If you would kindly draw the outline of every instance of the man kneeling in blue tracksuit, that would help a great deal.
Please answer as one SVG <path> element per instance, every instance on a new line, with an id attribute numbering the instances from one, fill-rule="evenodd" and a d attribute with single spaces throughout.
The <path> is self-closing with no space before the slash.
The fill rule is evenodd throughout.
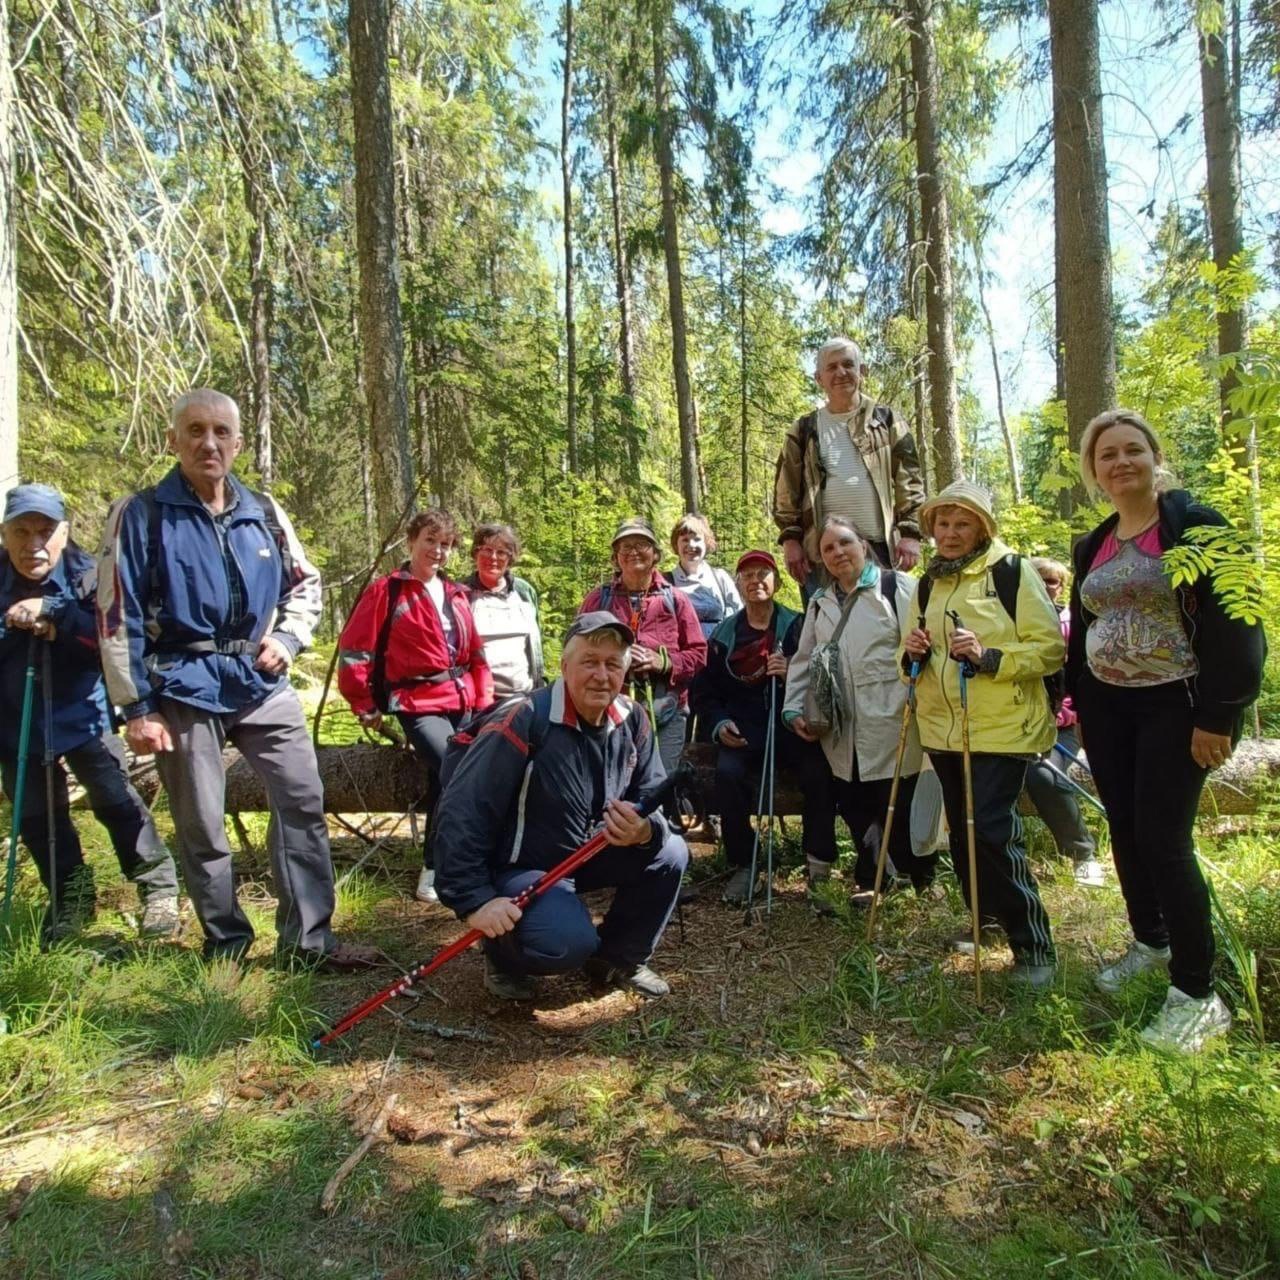
<path id="1" fill-rule="evenodd" d="M 529 1000 L 536 996 L 534 976 L 584 969 L 593 987 L 621 987 L 653 999 L 667 994 L 670 986 L 647 965 L 674 908 L 689 850 L 660 814 L 640 817 L 634 805 L 660 786 L 665 776 L 644 709 L 621 693 L 634 636 L 613 613 L 602 610 L 577 617 L 566 634 L 559 680 L 494 714 L 482 725 L 445 786 L 433 827 L 436 886 L 440 899 L 468 925 L 485 933 L 485 988 L 502 999 Z M 610 846 L 520 912 L 511 900 L 604 826 Z M 616 888 L 615 897 L 597 932 L 577 892 Z"/>

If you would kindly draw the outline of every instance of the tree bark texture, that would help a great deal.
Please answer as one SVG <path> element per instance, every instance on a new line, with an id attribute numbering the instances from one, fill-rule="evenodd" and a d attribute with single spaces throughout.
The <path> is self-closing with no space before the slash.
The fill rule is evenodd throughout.
<path id="1" fill-rule="evenodd" d="M 652 35 L 655 119 L 655 150 L 660 179 L 661 212 L 672 343 L 672 358 L 679 432 L 681 488 L 686 511 L 698 513 L 700 500 L 695 414 L 687 351 L 687 327 L 680 256 L 676 202 L 672 115 L 668 100 L 667 57 L 665 42 L 665 6 L 655 4 Z"/>
<path id="2" fill-rule="evenodd" d="M 620 369 L 624 401 L 622 412 L 622 426 L 627 450 L 628 478 L 632 484 L 638 484 L 640 479 L 641 445 L 636 407 L 635 349 L 630 274 L 624 227 L 621 175 L 612 80 L 607 78 L 605 84 L 607 162 L 609 174 L 614 258 L 615 287 L 619 313 L 619 347 Z"/>
<path id="3" fill-rule="evenodd" d="M 574 264 L 571 131 L 573 80 L 573 0 L 564 0 L 564 49 L 561 115 L 561 166 L 563 197 L 563 235 L 565 262 L 566 392 L 566 430 L 569 471 L 576 476 L 580 468 L 577 415 L 577 358 L 574 301 Z"/>
<path id="4" fill-rule="evenodd" d="M 908 7 L 912 71 L 915 88 L 915 134 L 917 175 L 925 259 L 925 301 L 933 449 L 934 484 L 940 489 L 963 475 L 955 375 L 954 296 L 952 280 L 949 212 L 938 125 L 939 77 L 933 27 L 934 0 L 910 0 Z"/>
<path id="5" fill-rule="evenodd" d="M 1070 449 L 1077 453 L 1089 419 L 1115 405 L 1116 384 L 1106 163 L 1102 110 L 1097 0 L 1050 0 L 1049 11 L 1053 93 L 1055 216 L 1060 242 L 1055 281 L 1061 300 L 1058 340 L 1062 347 Z M 1081 479 L 1070 495 L 1075 506 L 1086 499 Z"/>
<path id="6" fill-rule="evenodd" d="M 932 446 L 929 429 L 924 355 L 917 340 L 911 353 L 910 366 L 913 407 L 914 433 L 926 492 L 933 492 Z M 903 302 L 916 333 L 922 309 L 919 291 L 920 274 L 920 249 L 918 229 L 918 189 L 905 188 L 903 193 L 906 210 L 906 241 L 904 257 Z M 912 145 L 914 134 L 912 103 L 912 78 L 906 65 L 900 61 L 898 68 L 900 87 L 900 130 L 904 149 Z"/>
<path id="7" fill-rule="evenodd" d="M 388 55 L 389 0 L 351 0 L 349 18 L 354 138 L 357 251 L 360 277 L 360 310 L 363 362 L 376 507 L 381 528 L 391 528 L 413 494 L 413 467 L 409 447 L 407 398 L 403 366 L 403 340 L 400 303 L 400 273 L 396 225 L 395 158 L 392 133 Z"/>
<path id="8" fill-rule="evenodd" d="M 14 147 L 13 134 L 15 95 L 10 43 L 10 13 L 7 0 L 0 0 L 0 502 L 18 480 L 18 303 L 16 261 L 16 231 L 14 201 Z"/>
<path id="9" fill-rule="evenodd" d="M 1222 272 L 1243 252 L 1243 243 L 1239 121 L 1235 108 L 1228 44 L 1220 33 L 1200 37 L 1200 64 L 1209 220 L 1214 264 Z M 1242 308 L 1217 309 L 1218 355 L 1236 354 L 1244 348 L 1246 317 Z M 1227 398 L 1238 382 L 1234 370 L 1222 372 L 1219 380 L 1220 420 L 1224 428 L 1231 417 Z"/>

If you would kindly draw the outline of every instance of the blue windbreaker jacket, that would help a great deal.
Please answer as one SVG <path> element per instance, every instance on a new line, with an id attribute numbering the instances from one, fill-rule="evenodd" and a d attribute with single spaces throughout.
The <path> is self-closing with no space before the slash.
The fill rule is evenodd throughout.
<path id="1" fill-rule="evenodd" d="M 52 621 L 56 629 L 53 641 L 36 640 L 36 673 L 28 756 L 42 756 L 45 747 L 42 649 L 49 644 L 52 679 L 52 751 L 59 756 L 100 735 L 110 726 L 110 714 L 99 664 L 94 603 L 97 571 L 94 558 L 70 541 L 58 563 L 43 582 L 37 583 L 19 575 L 6 552 L 0 549 L 0 750 L 9 758 L 16 758 L 31 631 L 4 625 L 4 615 L 15 602 L 37 596 L 44 598 L 40 615 Z"/>
<path id="2" fill-rule="evenodd" d="M 169 698 L 212 712 L 236 712 L 260 702 L 288 676 L 270 676 L 254 669 L 256 645 L 267 635 L 277 639 L 294 655 L 309 643 L 321 606 L 320 581 L 282 509 L 269 497 L 288 552 L 290 574 L 257 497 L 231 475 L 226 480 L 236 498 L 224 523 L 225 536 L 242 585 L 243 602 L 239 617 L 234 616 L 233 593 L 218 526 L 176 465 L 154 489 L 156 529 L 152 530 L 152 504 L 137 493 L 118 501 L 109 513 L 99 571 L 97 606 L 102 664 L 109 694 L 127 720 L 156 710 L 158 698 Z M 182 647 L 191 643 L 249 641 L 248 653 L 194 653 Z M 158 561 L 154 571 L 149 563 L 153 547 Z"/>

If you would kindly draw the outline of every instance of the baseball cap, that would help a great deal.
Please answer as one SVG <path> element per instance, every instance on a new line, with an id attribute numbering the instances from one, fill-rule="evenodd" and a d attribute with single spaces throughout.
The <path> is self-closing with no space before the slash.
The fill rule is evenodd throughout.
<path id="1" fill-rule="evenodd" d="M 759 549 L 752 549 L 742 554 L 735 567 L 735 574 L 742 571 L 746 567 L 752 564 L 760 564 L 772 570 L 776 575 L 779 571 L 775 558 L 767 551 Z"/>
<path id="2" fill-rule="evenodd" d="M 617 631 L 628 646 L 634 643 L 634 635 L 631 629 L 614 614 L 606 610 L 597 610 L 578 615 L 570 624 L 564 636 L 565 645 L 575 636 L 584 636 L 610 629 Z"/>
<path id="3" fill-rule="evenodd" d="M 51 486 L 37 483 L 27 483 L 11 489 L 6 496 L 3 518 L 5 522 L 27 514 L 38 514 L 59 522 L 67 518 L 64 500 L 59 491 Z"/>
<path id="4" fill-rule="evenodd" d="M 620 523 L 616 532 L 611 541 L 611 546 L 615 546 L 622 539 L 632 536 L 643 537 L 651 541 L 656 548 L 661 549 L 658 540 L 650 523 L 642 517 L 634 516 L 625 519 Z"/>

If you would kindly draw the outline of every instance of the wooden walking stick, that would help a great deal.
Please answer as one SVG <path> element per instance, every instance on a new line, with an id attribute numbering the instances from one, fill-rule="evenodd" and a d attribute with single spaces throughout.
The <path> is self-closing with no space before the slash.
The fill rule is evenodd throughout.
<path id="1" fill-rule="evenodd" d="M 975 997 L 980 1003 L 982 998 L 980 920 L 972 767 L 969 730 L 968 683 L 970 668 L 967 660 L 961 663 L 959 675 L 961 706 L 962 744 L 966 815 L 966 827 L 974 957 Z"/>

